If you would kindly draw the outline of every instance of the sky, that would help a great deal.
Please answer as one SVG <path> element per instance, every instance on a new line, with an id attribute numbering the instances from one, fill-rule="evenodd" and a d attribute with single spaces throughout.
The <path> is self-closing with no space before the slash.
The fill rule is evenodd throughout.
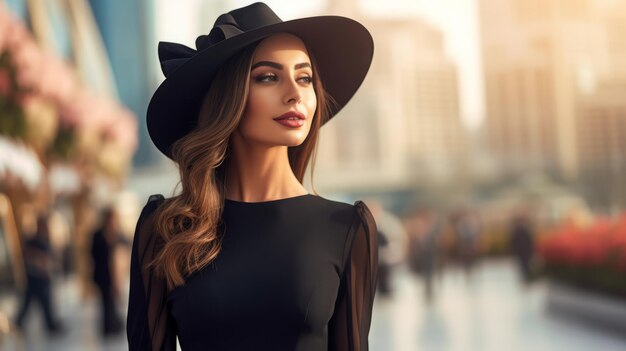
<path id="1" fill-rule="evenodd" d="M 437 27 L 444 33 L 446 53 L 451 60 L 456 63 L 459 70 L 459 92 L 461 107 L 461 118 L 466 126 L 473 129 L 479 126 L 484 116 L 484 106 L 482 72 L 480 49 L 477 0 L 342 0 L 346 1 L 357 1 L 360 9 L 365 15 L 375 17 L 399 17 L 418 16 Z M 221 13 L 255 2 L 248 0 L 227 0 L 221 1 L 183 0 L 176 2 L 165 0 L 157 0 L 157 39 L 185 43 L 193 48 L 193 41 L 199 32 L 205 31 L 211 27 L 215 18 L 207 19 L 206 23 L 197 23 L 182 27 L 180 23 L 189 23 L 190 18 L 194 18 L 199 8 L 217 13 Z M 327 1 L 343 1 L 339 0 L 263 0 L 284 20 L 326 13 Z"/>

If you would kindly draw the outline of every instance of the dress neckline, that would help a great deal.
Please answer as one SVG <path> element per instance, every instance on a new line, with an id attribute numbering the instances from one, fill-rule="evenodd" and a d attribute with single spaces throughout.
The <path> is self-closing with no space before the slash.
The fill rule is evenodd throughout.
<path id="1" fill-rule="evenodd" d="M 237 200 L 233 200 L 225 198 L 225 203 L 243 205 L 256 205 L 269 204 L 285 202 L 292 200 L 294 200 L 311 196 L 315 196 L 314 195 L 307 193 L 308 194 L 298 195 L 296 196 L 279 199 L 270 200 L 266 201 L 250 202 L 239 201 Z"/>

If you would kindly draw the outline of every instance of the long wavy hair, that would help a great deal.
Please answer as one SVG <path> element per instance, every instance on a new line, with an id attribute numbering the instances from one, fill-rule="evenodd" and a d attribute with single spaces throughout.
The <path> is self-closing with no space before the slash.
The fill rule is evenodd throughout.
<path id="1" fill-rule="evenodd" d="M 224 204 L 226 175 L 230 159 L 229 146 L 231 134 L 237 129 L 245 110 L 249 88 L 251 64 L 258 42 L 247 47 L 222 66 L 215 76 L 201 107 L 197 126 L 188 134 L 172 145 L 172 157 L 179 166 L 181 193 L 165 200 L 158 210 L 155 219 L 155 230 L 162 236 L 163 244 L 151 265 L 159 275 L 165 278 L 169 289 L 183 285 L 188 276 L 211 263 L 218 255 L 221 249 L 220 220 Z M 309 53 L 313 70 L 313 85 L 317 99 L 317 106 L 309 133 L 302 144 L 287 149 L 290 167 L 301 184 L 308 164 L 312 160 L 310 183 L 313 184 L 313 173 L 320 127 L 329 117 L 329 112 L 333 102 L 332 97 L 324 91 L 313 56 Z"/>

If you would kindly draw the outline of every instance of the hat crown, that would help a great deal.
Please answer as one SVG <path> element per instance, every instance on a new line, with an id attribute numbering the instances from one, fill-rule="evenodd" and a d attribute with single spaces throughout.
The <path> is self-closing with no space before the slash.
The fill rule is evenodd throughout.
<path id="1" fill-rule="evenodd" d="M 220 15 L 216 20 L 213 27 L 208 35 L 201 35 L 196 40 L 196 46 L 197 50 L 203 50 L 224 40 L 257 28 L 282 22 L 282 20 L 264 3 L 259 2 L 231 11 L 225 14 Z"/>

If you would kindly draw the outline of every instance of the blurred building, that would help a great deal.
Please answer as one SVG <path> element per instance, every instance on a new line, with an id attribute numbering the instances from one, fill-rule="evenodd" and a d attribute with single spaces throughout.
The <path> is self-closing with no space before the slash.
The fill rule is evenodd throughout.
<path id="1" fill-rule="evenodd" d="M 610 72 L 604 77 L 600 77 L 592 92 L 583 96 L 579 110 L 580 168 L 580 182 L 594 206 L 601 206 L 612 212 L 616 212 L 626 207 L 626 142 L 626 66 L 626 1 L 616 1 L 604 0 L 604 26 L 606 30 Z"/>
<path id="2" fill-rule="evenodd" d="M 84 0 L 69 1 L 65 0 L 33 1 L 25 0 L 8 0 L 7 4 L 11 13 L 22 19 L 27 24 L 41 46 L 71 63 L 77 72 L 82 83 L 97 94 L 116 99 L 118 98 L 118 91 L 112 73 L 110 62 L 88 1 Z"/>
<path id="3" fill-rule="evenodd" d="M 624 136 L 624 85 L 626 81 L 626 46 L 623 39 L 626 34 L 626 3 L 622 1 L 602 0 L 579 0 L 566 2 L 554 0 L 480 0 L 480 9 L 487 112 L 486 124 L 490 151 L 496 158 L 504 174 L 513 175 L 530 171 L 543 171 L 579 185 L 593 205 L 603 210 L 613 210 L 626 205 L 622 199 L 625 185 L 623 181 L 625 145 L 621 141 Z"/>
<path id="4" fill-rule="evenodd" d="M 152 145 L 148 136 L 145 121 L 145 113 L 153 88 L 156 83 L 152 73 L 158 64 L 156 57 L 157 48 L 154 36 L 154 10 L 155 5 L 153 1 L 104 1 L 88 0 L 93 12 L 93 20 L 97 25 L 102 37 L 102 41 L 111 65 L 111 73 L 121 101 L 133 111 L 137 117 L 139 134 L 139 144 L 134 159 L 134 165 L 141 167 L 151 164 L 157 161 L 159 157 L 158 152 Z"/>
<path id="5" fill-rule="evenodd" d="M 599 82 L 611 77 L 624 67 L 625 46 L 622 39 L 625 33 L 623 12 L 616 12 L 615 6 L 625 7 L 620 1 L 600 0 L 578 0 L 565 2 L 556 0 L 479 0 L 479 8 L 481 27 L 487 116 L 486 124 L 490 150 L 496 158 L 504 174 L 517 174 L 529 171 L 544 171 L 567 180 L 577 180 L 585 163 L 594 162 L 589 160 L 590 154 L 581 155 L 588 134 L 579 132 L 577 113 L 589 109 L 579 107 L 581 103 L 580 96 L 593 93 Z"/>
<path id="6" fill-rule="evenodd" d="M 340 113 L 341 118 L 334 119 L 323 129 L 316 169 L 316 184 L 326 189 L 363 190 L 414 188 L 416 184 L 441 183 L 449 182 L 463 170 L 468 154 L 468 139 L 460 118 L 457 68 L 444 53 L 444 39 L 440 30 L 416 17 L 402 18 L 370 18 L 359 15 L 356 1 L 347 1 L 330 4 L 329 12 L 357 18 L 368 28 L 374 37 L 375 53 L 371 68 L 365 81 L 351 102 Z"/>
<path id="7" fill-rule="evenodd" d="M 607 208 L 613 212 L 626 207 L 626 156 L 626 79 L 615 79 L 602 82 L 592 93 L 582 97 L 578 117 L 578 130 L 580 166 L 580 182 L 586 193 L 586 197 L 595 205 Z"/>

